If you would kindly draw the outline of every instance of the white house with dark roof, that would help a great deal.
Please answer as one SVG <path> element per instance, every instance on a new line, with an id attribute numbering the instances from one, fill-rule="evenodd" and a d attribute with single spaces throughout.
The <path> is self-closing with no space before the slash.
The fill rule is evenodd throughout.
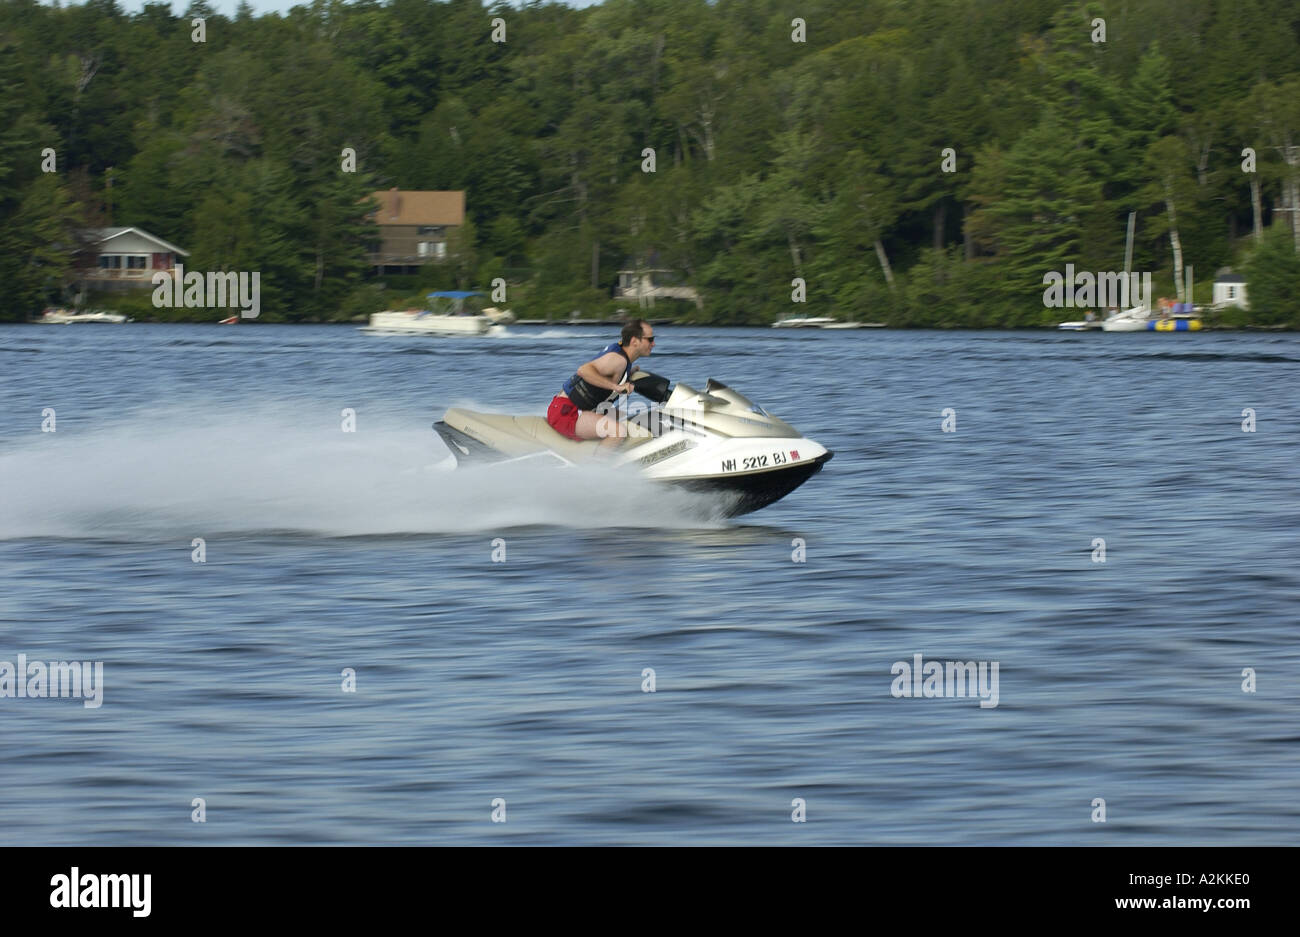
<path id="1" fill-rule="evenodd" d="M 152 287 L 152 276 L 159 271 L 173 272 L 179 258 L 188 257 L 188 252 L 142 229 L 134 227 L 105 227 L 84 231 L 83 263 L 78 272 L 84 288 L 108 290 Z"/>
<path id="2" fill-rule="evenodd" d="M 1228 306 L 1237 306 L 1243 309 L 1248 309 L 1247 284 L 1243 276 L 1232 273 L 1225 273 L 1217 277 L 1213 283 L 1212 304 L 1215 308 L 1222 308 Z"/>

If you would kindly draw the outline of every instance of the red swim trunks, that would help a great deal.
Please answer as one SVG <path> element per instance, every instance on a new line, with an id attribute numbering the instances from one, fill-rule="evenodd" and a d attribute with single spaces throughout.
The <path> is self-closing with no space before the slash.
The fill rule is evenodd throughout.
<path id="1" fill-rule="evenodd" d="M 580 410 L 568 397 L 558 395 L 553 398 L 549 406 L 546 419 L 548 424 L 558 432 L 567 437 L 576 441 L 582 441 L 575 431 L 576 424 Z"/>

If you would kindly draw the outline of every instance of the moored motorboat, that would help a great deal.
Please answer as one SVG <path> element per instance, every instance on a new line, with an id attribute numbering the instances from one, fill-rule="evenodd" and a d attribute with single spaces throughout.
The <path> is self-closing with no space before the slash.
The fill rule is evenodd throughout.
<path id="1" fill-rule="evenodd" d="M 837 323 L 836 319 L 829 317 L 810 316 L 805 314 L 796 314 L 782 317 L 772 324 L 772 328 L 821 328 L 830 326 Z"/>
<path id="2" fill-rule="evenodd" d="M 1084 320 L 1062 322 L 1057 325 L 1058 330 L 1071 331 L 1090 331 L 1102 329 L 1102 320 L 1098 318 L 1092 311 L 1088 311 Z"/>
<path id="3" fill-rule="evenodd" d="M 427 294 L 432 301 L 433 309 L 413 309 L 380 312 L 372 314 L 368 325 L 359 329 L 368 333 L 440 335 L 444 336 L 483 336 L 495 331 L 503 331 L 503 327 L 484 312 L 474 313 L 465 309 L 465 300 L 483 295 L 472 291 L 440 291 Z M 499 317 L 503 314 L 499 311 L 493 310 Z"/>
<path id="4" fill-rule="evenodd" d="M 72 324 L 87 323 L 120 324 L 131 321 L 126 315 L 113 313 L 101 310 L 93 310 L 85 312 L 70 311 L 64 308 L 47 308 L 37 322 L 48 324 Z"/>

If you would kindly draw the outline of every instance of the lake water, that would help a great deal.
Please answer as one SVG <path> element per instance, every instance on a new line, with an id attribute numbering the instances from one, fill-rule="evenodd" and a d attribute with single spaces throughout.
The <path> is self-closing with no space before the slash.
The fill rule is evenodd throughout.
<path id="1" fill-rule="evenodd" d="M 447 453 L 429 426 L 450 405 L 540 414 L 562 380 L 616 335 L 615 328 L 513 326 L 503 338 L 368 337 L 349 327 L 231 326 L 0 327 L 0 661 L 102 661 L 102 706 L 75 699 L 0 698 L 0 844 L 463 844 L 486 843 L 893 844 L 1290 844 L 1300 833 L 1300 648 L 1296 639 L 1300 591 L 1300 335 L 840 331 L 662 328 L 647 369 L 700 387 L 710 375 L 731 385 L 837 453 L 823 472 L 777 505 L 735 520 L 715 520 L 707 503 L 605 470 L 455 474 L 428 468 Z M 997 698 L 895 697 L 897 669 L 921 661 L 997 663 Z"/>

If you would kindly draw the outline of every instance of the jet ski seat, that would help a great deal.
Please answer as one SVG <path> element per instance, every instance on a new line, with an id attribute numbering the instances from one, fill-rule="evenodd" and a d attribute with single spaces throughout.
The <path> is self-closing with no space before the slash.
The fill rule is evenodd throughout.
<path id="1" fill-rule="evenodd" d="M 557 432 L 540 416 L 513 416 L 506 414 L 484 413 L 458 408 L 449 408 L 443 420 L 448 426 L 473 438 L 504 454 L 507 458 L 524 456 L 549 449 L 572 462 L 582 462 L 593 459 L 601 440 L 574 441 Z M 651 434 L 638 425 L 629 423 L 629 439 L 623 446 L 634 445 L 651 438 Z"/>

